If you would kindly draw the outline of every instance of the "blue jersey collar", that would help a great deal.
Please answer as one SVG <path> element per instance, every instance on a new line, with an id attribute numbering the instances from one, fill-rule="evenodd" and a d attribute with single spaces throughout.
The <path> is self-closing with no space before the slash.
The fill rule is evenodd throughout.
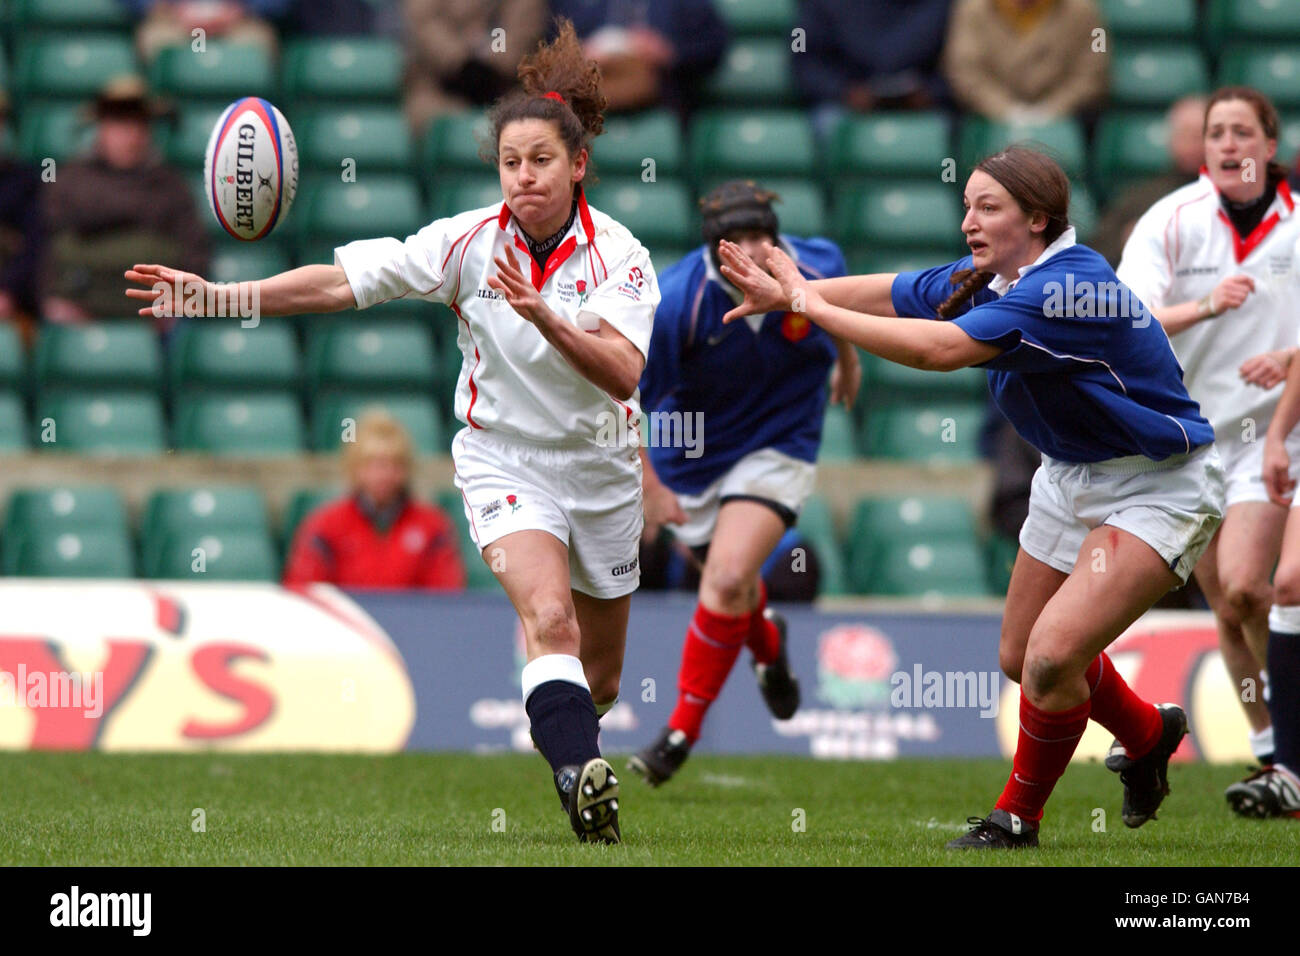
<path id="1" fill-rule="evenodd" d="M 1060 252 L 1076 244 L 1076 229 L 1072 226 L 1068 226 L 1060 236 L 1045 248 L 1043 252 L 1033 263 L 1020 268 L 1018 279 L 1009 281 L 1000 275 L 995 275 L 986 288 L 1000 296 L 1007 294 L 1018 283 L 1019 279 Z"/>

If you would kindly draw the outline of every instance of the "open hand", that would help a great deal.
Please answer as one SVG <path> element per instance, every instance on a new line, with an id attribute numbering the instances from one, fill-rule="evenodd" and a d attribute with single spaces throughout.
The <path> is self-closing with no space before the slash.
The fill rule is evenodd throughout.
<path id="1" fill-rule="evenodd" d="M 487 279 L 490 287 L 502 293 L 506 301 L 521 317 L 534 324 L 544 321 L 551 313 L 540 294 L 533 286 L 529 278 L 525 277 L 512 248 L 506 247 L 505 257 L 497 256 L 493 259 L 498 268 L 498 274 Z"/>
<path id="2" fill-rule="evenodd" d="M 779 282 L 761 268 L 737 245 L 724 239 L 719 242 L 720 272 L 745 295 L 740 305 L 723 315 L 724 324 L 746 315 L 763 314 L 786 307 L 788 300 Z"/>
<path id="3" fill-rule="evenodd" d="M 158 318 L 182 315 L 185 300 L 192 297 L 195 301 L 212 302 L 214 298 L 209 289 L 212 284 L 196 274 L 152 264 L 137 264 L 123 274 L 126 279 L 146 288 L 128 288 L 125 292 L 127 297 L 150 304 L 138 309 L 138 315 Z"/>
<path id="4" fill-rule="evenodd" d="M 1263 462 L 1263 481 L 1270 499 L 1274 503 L 1284 507 L 1290 507 L 1296 483 L 1290 476 L 1290 458 L 1283 442 L 1266 439 Z"/>

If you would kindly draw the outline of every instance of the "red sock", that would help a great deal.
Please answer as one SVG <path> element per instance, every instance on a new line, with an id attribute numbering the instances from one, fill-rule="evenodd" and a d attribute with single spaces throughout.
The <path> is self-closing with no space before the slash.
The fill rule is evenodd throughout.
<path id="1" fill-rule="evenodd" d="M 1013 771 L 995 807 L 1036 823 L 1041 820 L 1044 806 L 1057 781 L 1064 772 L 1087 726 L 1091 702 L 1087 701 L 1076 707 L 1062 712 L 1049 712 L 1038 710 L 1021 691 L 1018 744 L 1013 761 Z"/>
<path id="2" fill-rule="evenodd" d="M 1085 676 L 1092 691 L 1090 717 L 1113 734 L 1124 746 L 1129 757 L 1140 757 L 1150 752 L 1158 742 L 1163 730 L 1163 723 L 1159 712 L 1154 705 L 1143 700 L 1134 693 L 1118 673 L 1109 657 L 1103 652 L 1090 665 Z"/>
<path id="3" fill-rule="evenodd" d="M 750 629 L 750 615 L 731 616 L 718 614 L 699 604 L 687 632 L 679 678 L 679 699 L 668 723 L 671 728 L 683 731 L 693 743 L 698 737 L 706 712 L 719 693 L 747 639 Z"/>
<path id="4" fill-rule="evenodd" d="M 758 603 L 750 616 L 750 628 L 747 644 L 757 662 L 766 665 L 772 664 L 776 659 L 779 652 L 779 633 L 775 625 L 763 616 L 767 601 L 767 593 L 765 585 L 760 577 L 758 588 Z"/>

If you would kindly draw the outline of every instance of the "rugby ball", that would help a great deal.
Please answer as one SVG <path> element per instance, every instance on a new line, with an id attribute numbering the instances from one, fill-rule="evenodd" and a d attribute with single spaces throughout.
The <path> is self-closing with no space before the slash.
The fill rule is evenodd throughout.
<path id="1" fill-rule="evenodd" d="M 266 99 L 247 97 L 234 102 L 224 110 L 211 133 L 205 155 L 205 189 L 211 210 L 224 230 L 238 240 L 252 241 L 264 238 L 286 217 L 296 193 L 299 168 L 297 147 L 293 134 L 283 114 Z"/>

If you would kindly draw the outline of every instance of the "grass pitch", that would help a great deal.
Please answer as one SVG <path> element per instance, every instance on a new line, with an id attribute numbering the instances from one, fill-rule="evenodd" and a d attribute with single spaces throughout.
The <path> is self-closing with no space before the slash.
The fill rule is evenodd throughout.
<path id="1" fill-rule="evenodd" d="M 951 854 L 943 843 L 964 831 L 966 816 L 988 812 L 1009 771 L 1009 763 L 992 760 L 907 760 L 890 763 L 838 763 L 798 758 L 693 756 L 675 780 L 654 791 L 624 769 L 625 757 L 611 758 L 623 781 L 620 817 L 625 843 L 617 847 L 578 845 L 562 815 L 543 760 L 535 755 L 402 754 L 384 757 L 304 755 L 126 755 L 95 753 L 0 753 L 0 865 L 51 865 L 913 865 L 1246 866 L 1293 865 L 1300 859 L 1300 821 L 1247 821 L 1231 814 L 1221 793 L 1241 773 L 1234 767 L 1176 764 L 1170 771 L 1172 791 L 1157 820 L 1136 831 L 1125 829 L 1119 816 L 1121 785 L 1099 763 L 1070 767 L 1049 804 L 1038 852 Z"/>

